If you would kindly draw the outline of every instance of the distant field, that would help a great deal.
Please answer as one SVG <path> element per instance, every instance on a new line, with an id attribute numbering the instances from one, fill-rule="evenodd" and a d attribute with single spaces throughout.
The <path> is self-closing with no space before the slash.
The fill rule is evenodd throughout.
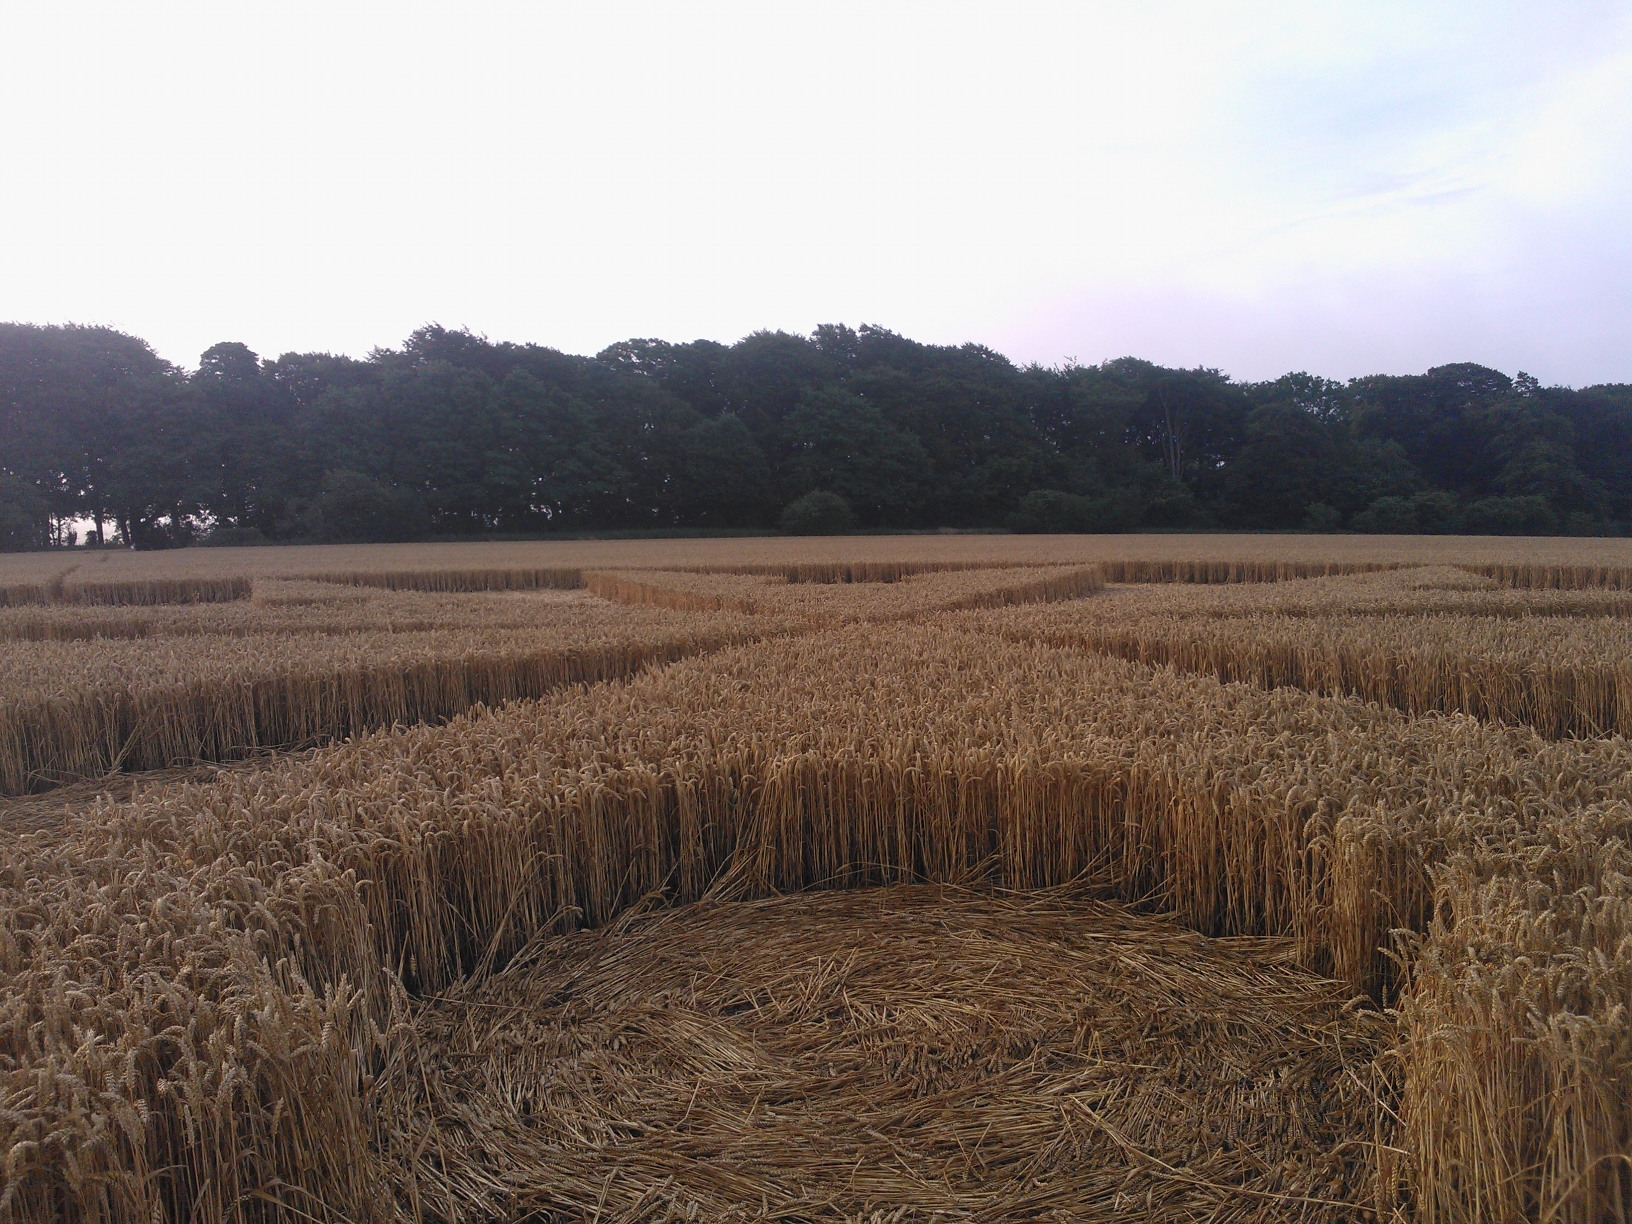
<path id="1" fill-rule="evenodd" d="M 0 1056 L 0 1213 L 30 1220 L 1247 1220 L 1598 1221 L 1628 1217 L 1632 1179 L 1632 540 L 1237 536 L 961 536 L 282 548 L 0 556 Z"/>
<path id="2" fill-rule="evenodd" d="M 0 555 L 0 586 L 48 581 L 72 565 L 71 582 L 115 581 L 169 577 L 288 576 L 317 572 L 557 567 L 606 569 L 819 561 L 992 561 L 1068 564 L 1126 560 L 1471 563 L 1632 566 L 1632 539 L 1427 536 L 1185 534 L 1083 536 L 933 535 L 796 538 L 778 537 L 700 539 L 204 548 L 150 552 L 115 551 Z"/>

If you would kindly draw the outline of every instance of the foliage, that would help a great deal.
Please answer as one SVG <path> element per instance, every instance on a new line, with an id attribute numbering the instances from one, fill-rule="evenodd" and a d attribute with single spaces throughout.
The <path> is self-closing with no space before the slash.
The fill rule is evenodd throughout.
<path id="1" fill-rule="evenodd" d="M 312 535 L 319 539 L 382 542 L 410 540 L 424 532 L 424 509 L 412 491 L 391 487 L 358 472 L 340 469 L 327 472 L 320 492 L 308 511 L 307 520 Z"/>
<path id="2" fill-rule="evenodd" d="M 198 541 L 201 545 L 215 547 L 238 547 L 264 545 L 271 543 L 266 536 L 255 528 L 247 527 L 216 526 L 204 537 Z"/>
<path id="3" fill-rule="evenodd" d="M 1557 531 L 1557 516 L 1546 498 L 1536 494 L 1523 496 L 1487 498 L 1473 503 L 1467 508 L 1467 519 L 1471 530 L 1478 534 L 1503 535 L 1549 535 Z"/>
<path id="4" fill-rule="evenodd" d="M 45 498 L 31 485 L 14 476 L 0 472 L 0 551 L 19 551 L 45 547 L 50 541 L 49 511 Z"/>
<path id="5" fill-rule="evenodd" d="M 1022 499 L 1016 511 L 1008 517 L 1007 524 L 1011 530 L 1026 533 L 1104 533 L 1125 530 L 1135 516 L 1125 500 L 1110 494 L 1096 498 L 1053 490 L 1035 490 Z"/>
<path id="6" fill-rule="evenodd" d="M 791 502 L 782 512 L 778 525 L 786 534 L 803 535 L 825 535 L 842 534 L 855 526 L 855 517 L 849 504 L 842 496 L 827 490 L 814 490 Z"/>
<path id="7" fill-rule="evenodd" d="M 1321 534 L 1330 534 L 1340 529 L 1342 520 L 1341 512 L 1331 505 L 1321 502 L 1316 502 L 1309 505 L 1306 511 L 1303 523 L 1304 530 Z"/>
<path id="8" fill-rule="evenodd" d="M 839 390 L 826 390 L 805 396 L 782 424 L 787 471 L 793 489 L 801 493 L 816 489 L 828 489 L 859 511 L 859 517 L 868 527 L 901 520 L 917 507 L 929 468 L 928 457 L 916 436 L 889 423 L 878 408 L 861 397 Z"/>
<path id="9" fill-rule="evenodd" d="M 1414 376 L 1371 376 L 1344 384 L 1299 371 L 1265 383 L 1237 383 L 1214 369 L 1177 370 L 1126 357 L 1095 366 L 1019 367 L 982 345 L 923 345 L 878 326 L 821 325 L 809 336 L 760 330 L 733 344 L 629 339 L 588 358 L 430 325 L 362 360 L 318 352 L 264 359 L 237 341 L 211 346 L 190 373 L 161 360 L 143 340 L 105 328 L 0 324 L 0 471 L 33 491 L 4 493 L 4 549 L 47 547 L 70 519 L 90 520 L 89 541 L 161 549 L 241 530 L 275 540 L 576 531 L 767 528 L 788 504 L 819 488 L 845 498 L 863 528 L 991 527 L 1009 522 L 1022 530 L 1121 531 L 1148 528 L 1296 529 L 1318 503 L 1353 530 L 1612 533 L 1632 518 L 1632 387 L 1550 388 L 1473 364 L 1442 366 Z M 323 480 L 339 469 L 405 494 L 398 510 L 346 519 Z M 1041 491 L 1079 500 L 1027 501 Z"/>

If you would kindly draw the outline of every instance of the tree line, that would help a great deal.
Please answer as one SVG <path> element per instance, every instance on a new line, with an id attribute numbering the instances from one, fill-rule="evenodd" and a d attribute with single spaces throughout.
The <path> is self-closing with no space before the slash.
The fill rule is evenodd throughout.
<path id="1" fill-rule="evenodd" d="M 190 372 L 160 359 L 144 340 L 104 327 L 0 324 L 0 549 L 42 548 L 80 542 L 141 547 L 307 540 L 385 540 L 588 531 L 1001 527 L 1022 531 L 1111 532 L 1161 528 L 1515 534 L 1626 534 L 1632 521 L 1632 384 L 1563 389 L 1468 363 L 1339 382 L 1300 372 L 1265 382 L 1238 382 L 1213 369 L 1172 369 L 1128 357 L 1093 366 L 1019 366 L 987 347 L 922 345 L 878 326 L 823 325 L 808 336 L 761 330 L 733 344 L 629 339 L 588 358 L 430 325 L 364 359 L 304 352 L 264 360 L 240 342 L 215 344 Z"/>

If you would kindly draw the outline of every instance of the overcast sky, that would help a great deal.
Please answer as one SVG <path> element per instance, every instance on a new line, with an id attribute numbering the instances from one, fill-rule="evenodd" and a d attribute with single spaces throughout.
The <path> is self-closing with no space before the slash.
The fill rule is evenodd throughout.
<path id="1" fill-rule="evenodd" d="M 985 342 L 1021 362 L 1097 361 L 1128 354 L 1258 379 L 1301 368 L 1339 378 L 1471 360 L 1569 385 L 1632 380 L 1632 3 L 1535 2 L 1023 3 L 482 4 L 0 2 L 0 320 L 105 323 L 140 335 L 181 365 L 218 340 L 242 340 L 262 354 L 319 349 L 363 355 L 428 321 L 589 354 L 628 336 L 731 341 L 761 326 L 807 333 L 818 322 L 877 323 L 926 342 Z"/>

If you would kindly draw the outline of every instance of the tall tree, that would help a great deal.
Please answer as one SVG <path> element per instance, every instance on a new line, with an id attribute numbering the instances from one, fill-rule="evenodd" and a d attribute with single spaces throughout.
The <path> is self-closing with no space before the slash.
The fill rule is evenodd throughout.
<path id="1" fill-rule="evenodd" d="M 788 501 L 818 489 L 834 493 L 848 501 L 864 527 L 907 518 L 917 507 L 930 474 L 929 458 L 916 436 L 890 425 L 876 406 L 848 392 L 832 389 L 807 394 L 786 418 L 781 429 L 784 490 Z"/>
<path id="2" fill-rule="evenodd" d="M 1571 531 L 1625 530 L 1632 517 L 1632 387 L 1561 388 L 1467 364 L 1341 383 L 1299 371 L 1265 383 L 1237 384 L 1213 369 L 1177 370 L 1127 358 L 1092 367 L 1021 368 L 982 345 L 924 345 L 879 326 L 833 324 L 805 336 L 761 330 L 731 345 L 632 338 L 588 358 L 429 324 L 364 360 L 307 352 L 264 361 L 240 342 L 215 344 L 185 376 L 137 339 L 108 329 L 0 324 L 0 468 L 11 547 L 56 540 L 79 515 L 93 519 L 93 536 L 150 547 L 191 541 L 203 528 L 244 527 L 284 540 L 353 523 L 377 536 L 381 515 L 447 533 L 773 525 L 788 504 L 818 489 L 841 497 L 867 527 L 1001 524 L 1025 507 L 1070 508 L 1049 518 L 1106 528 L 1230 525 L 1295 527 L 1315 505 L 1319 524 L 1407 524 L 1423 530 L 1515 530 L 1567 523 Z"/>

